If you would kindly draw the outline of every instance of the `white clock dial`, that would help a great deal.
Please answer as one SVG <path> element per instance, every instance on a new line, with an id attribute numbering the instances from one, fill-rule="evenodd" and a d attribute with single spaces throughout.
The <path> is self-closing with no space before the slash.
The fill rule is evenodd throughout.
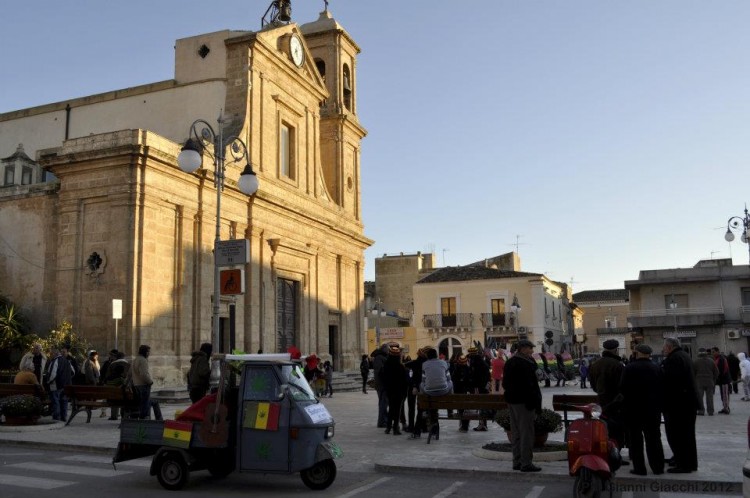
<path id="1" fill-rule="evenodd" d="M 296 66 L 301 67 L 304 62 L 304 52 L 300 38 L 296 35 L 292 35 L 289 48 L 292 60 Z"/>

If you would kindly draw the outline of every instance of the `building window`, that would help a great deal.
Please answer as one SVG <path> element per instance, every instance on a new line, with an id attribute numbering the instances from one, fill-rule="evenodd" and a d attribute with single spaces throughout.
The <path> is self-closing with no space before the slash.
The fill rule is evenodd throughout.
<path id="1" fill-rule="evenodd" d="M 344 64 L 343 69 L 343 99 L 344 105 L 348 111 L 352 111 L 352 89 L 351 76 L 350 71 L 348 65 Z"/>
<path id="2" fill-rule="evenodd" d="M 669 310 L 676 309 L 685 309 L 689 308 L 688 301 L 688 294 L 669 294 L 664 296 L 665 305 L 665 309 Z"/>
<path id="3" fill-rule="evenodd" d="M 750 306 L 750 288 L 741 288 L 741 297 L 742 305 L 745 306 Z"/>
<path id="4" fill-rule="evenodd" d="M 280 131 L 280 149 L 279 153 L 280 169 L 280 175 L 294 180 L 296 176 L 295 167 L 295 160 L 294 151 L 295 137 L 294 128 L 286 123 L 282 123 Z"/>
<path id="5" fill-rule="evenodd" d="M 614 316 L 606 316 L 605 319 L 605 328 L 609 329 L 612 328 L 616 328 L 616 317 Z"/>
<path id="6" fill-rule="evenodd" d="M 9 186 L 9 185 L 13 185 L 14 181 L 14 166 L 8 166 L 5 168 L 4 179 L 4 185 Z"/>
<path id="7" fill-rule="evenodd" d="M 22 172 L 22 185 L 27 185 L 32 183 L 32 169 L 28 167 L 23 167 Z"/>
<path id="8" fill-rule="evenodd" d="M 326 72 L 326 66 L 324 61 L 316 58 L 315 60 L 315 64 L 318 71 L 323 79 L 324 83 L 325 82 Z"/>
<path id="9" fill-rule="evenodd" d="M 506 312 L 505 307 L 505 299 L 491 299 L 492 326 L 506 326 L 505 316 Z"/>
<path id="10" fill-rule="evenodd" d="M 449 298 L 441 298 L 441 304 L 442 326 L 447 327 L 456 327 L 456 297 L 451 297 Z"/>

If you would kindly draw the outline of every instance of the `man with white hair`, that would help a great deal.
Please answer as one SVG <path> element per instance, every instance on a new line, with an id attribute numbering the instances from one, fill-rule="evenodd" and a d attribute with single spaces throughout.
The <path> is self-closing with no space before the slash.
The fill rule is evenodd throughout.
<path id="1" fill-rule="evenodd" d="M 43 372 L 44 372 L 47 360 L 46 356 L 43 354 L 41 344 L 34 343 L 31 351 L 26 353 L 22 358 L 20 362 L 19 369 L 23 371 L 26 370 L 33 371 L 36 376 L 39 383 L 41 384 Z"/>

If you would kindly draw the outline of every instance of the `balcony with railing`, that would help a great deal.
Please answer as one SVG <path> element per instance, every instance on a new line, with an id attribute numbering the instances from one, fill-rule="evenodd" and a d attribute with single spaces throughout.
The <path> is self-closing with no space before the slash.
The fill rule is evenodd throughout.
<path id="1" fill-rule="evenodd" d="M 723 307 L 705 307 L 701 308 L 674 308 L 629 311 L 627 315 L 628 321 L 632 327 L 689 327 L 722 324 L 725 319 Z"/>
<path id="2" fill-rule="evenodd" d="M 505 327 L 511 326 L 510 316 L 505 313 L 481 313 L 480 318 L 482 326 L 486 328 L 490 328 Z"/>
<path id="3" fill-rule="evenodd" d="M 424 315 L 422 322 L 424 327 L 432 329 L 472 329 L 473 315 L 472 313 L 458 313 L 456 314 L 434 314 Z"/>

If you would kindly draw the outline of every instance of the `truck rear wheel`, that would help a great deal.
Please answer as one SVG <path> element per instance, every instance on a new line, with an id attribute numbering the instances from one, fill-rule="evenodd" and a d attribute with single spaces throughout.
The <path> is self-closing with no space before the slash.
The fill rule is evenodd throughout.
<path id="1" fill-rule="evenodd" d="M 301 471 L 301 477 L 304 484 L 311 489 L 316 490 L 323 490 L 330 486 L 334 481 L 336 477 L 336 467 L 334 461 L 331 459 L 327 459 L 316 463 L 316 464 L 309 468 Z"/>
<path id="2" fill-rule="evenodd" d="M 183 488 L 187 482 L 189 477 L 189 471 L 186 462 L 178 453 L 167 453 L 160 457 L 157 472 L 157 477 L 160 484 L 167 490 L 178 490 Z"/>

